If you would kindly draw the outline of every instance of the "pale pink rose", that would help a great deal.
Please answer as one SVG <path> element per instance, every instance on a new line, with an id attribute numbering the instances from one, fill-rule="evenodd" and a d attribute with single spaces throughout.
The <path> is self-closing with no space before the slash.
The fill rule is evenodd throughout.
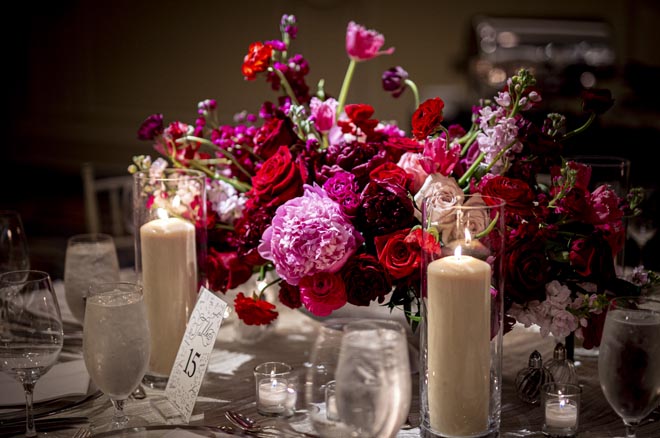
<path id="1" fill-rule="evenodd" d="M 434 222 L 440 222 L 450 211 L 451 207 L 461 204 L 464 196 L 463 190 L 458 185 L 455 179 L 451 177 L 444 176 L 440 174 L 431 174 L 426 179 L 424 183 L 414 197 L 414 201 L 417 208 L 415 212 L 417 219 L 421 220 L 421 214 L 422 206 L 426 197 L 434 196 Z"/>
<path id="2" fill-rule="evenodd" d="M 413 176 L 413 178 L 410 189 L 414 196 L 420 189 L 428 176 L 428 173 L 421 167 L 422 153 L 406 152 L 399 158 L 398 166 L 404 169 L 409 174 Z"/>

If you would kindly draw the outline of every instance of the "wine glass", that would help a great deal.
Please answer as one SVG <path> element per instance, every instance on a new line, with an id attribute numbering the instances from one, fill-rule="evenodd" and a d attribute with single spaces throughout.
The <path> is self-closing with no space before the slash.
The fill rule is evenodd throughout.
<path id="1" fill-rule="evenodd" d="M 147 324 L 146 309 L 143 298 L 142 287 L 134 283 L 120 282 L 92 284 L 89 288 L 86 301 L 86 308 L 83 326 L 83 356 L 89 375 L 98 388 L 110 398 L 114 407 L 114 415 L 106 429 L 113 430 L 144 425 L 144 421 L 139 418 L 130 419 L 125 415 L 123 408 L 126 400 L 139 385 L 147 369 L 150 355 L 149 329 Z"/>
<path id="2" fill-rule="evenodd" d="M 612 299 L 608 307 L 600 349 L 598 364 L 600 385 L 609 404 L 622 419 L 625 425 L 627 438 L 635 438 L 638 425 L 657 406 L 660 399 L 660 323 L 660 300 L 639 296 L 637 297 L 620 297 Z"/>
<path id="3" fill-rule="evenodd" d="M 64 281 L 65 285 L 65 298 L 73 316 L 82 323 L 84 319 L 85 307 L 85 297 L 89 287 L 93 283 L 118 282 L 120 278 L 118 258 L 114 241 L 111 235 L 97 233 L 81 234 L 70 237 L 67 243 L 65 259 Z"/>
<path id="4" fill-rule="evenodd" d="M 387 320 L 367 319 L 362 321 L 350 323 L 345 326 L 341 344 L 336 373 L 335 393 L 338 416 L 341 421 L 353 430 L 351 436 L 366 437 L 395 437 L 406 420 L 411 405 L 411 376 L 407 342 L 404 327 L 396 321 Z"/>
<path id="5" fill-rule="evenodd" d="M 26 398 L 26 437 L 37 437 L 33 414 L 33 390 L 38 379 L 50 369 L 57 361 L 63 345 L 63 330 L 60 311 L 55 292 L 49 275 L 44 271 L 12 271 L 0 274 L 0 370 L 16 378 L 23 386 Z"/>
<path id="6" fill-rule="evenodd" d="M 18 212 L 10 210 L 2 210 L 0 213 L 0 272 L 4 272 L 30 269 L 30 264 L 27 240 L 21 218 Z"/>

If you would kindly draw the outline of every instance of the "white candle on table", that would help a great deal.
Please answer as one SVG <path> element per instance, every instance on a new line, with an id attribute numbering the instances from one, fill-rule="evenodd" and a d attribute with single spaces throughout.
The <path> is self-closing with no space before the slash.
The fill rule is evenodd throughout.
<path id="1" fill-rule="evenodd" d="M 460 436 L 476 434 L 487 430 L 489 421 L 490 385 L 490 291 L 491 269 L 488 263 L 470 256 L 460 256 L 460 246 L 455 256 L 448 256 L 431 262 L 427 268 L 427 293 L 426 302 L 428 363 L 428 408 L 431 427 L 443 435 Z"/>
<path id="2" fill-rule="evenodd" d="M 577 406 L 569 401 L 563 400 L 549 400 L 545 406 L 545 420 L 546 426 L 557 428 L 573 428 L 576 426 L 578 414 Z"/>
<path id="3" fill-rule="evenodd" d="M 278 413 L 283 411 L 288 398 L 289 398 L 289 394 L 286 383 L 276 379 L 263 381 L 259 385 L 259 390 L 258 398 L 260 409 L 265 412 Z"/>
<path id="4" fill-rule="evenodd" d="M 197 296 L 197 270 L 194 225 L 179 218 L 165 217 L 150 221 L 140 227 L 142 273 L 144 300 L 146 305 L 151 337 L 151 350 L 149 371 L 160 375 L 169 376 Z"/>

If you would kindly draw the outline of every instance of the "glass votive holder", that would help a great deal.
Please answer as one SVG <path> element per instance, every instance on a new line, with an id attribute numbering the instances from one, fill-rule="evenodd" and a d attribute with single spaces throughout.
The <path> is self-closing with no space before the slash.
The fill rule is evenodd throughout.
<path id="1" fill-rule="evenodd" d="M 548 437 L 557 438 L 573 437 L 577 435 L 579 423 L 580 399 L 581 389 L 578 385 L 562 383 L 556 383 L 552 382 L 543 385 L 542 390 L 542 407 L 544 410 L 544 422 L 542 428 L 543 434 Z"/>
<path id="2" fill-rule="evenodd" d="M 297 378 L 292 372 L 292 367 L 286 363 L 280 362 L 266 362 L 256 366 L 254 370 L 256 395 L 256 402 L 257 410 L 261 415 L 268 416 L 275 416 L 288 417 L 294 415 L 297 398 Z"/>
<path id="3" fill-rule="evenodd" d="M 333 379 L 326 384 L 325 394 L 325 398 L 326 416 L 328 420 L 337 421 L 339 420 L 339 416 L 337 407 L 336 396 L 335 391 L 336 383 Z"/>

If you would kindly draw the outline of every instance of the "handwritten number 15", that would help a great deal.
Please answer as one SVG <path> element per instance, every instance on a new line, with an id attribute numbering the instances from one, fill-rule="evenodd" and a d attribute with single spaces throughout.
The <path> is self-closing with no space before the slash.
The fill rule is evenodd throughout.
<path id="1" fill-rule="evenodd" d="M 200 357 L 201 353 L 195 352 L 193 357 L 193 353 L 194 351 L 191 347 L 190 352 L 184 371 L 188 377 L 192 377 L 195 373 L 197 366 L 196 359 Z M 188 368 L 191 363 L 192 363 L 192 369 L 189 373 Z"/>

